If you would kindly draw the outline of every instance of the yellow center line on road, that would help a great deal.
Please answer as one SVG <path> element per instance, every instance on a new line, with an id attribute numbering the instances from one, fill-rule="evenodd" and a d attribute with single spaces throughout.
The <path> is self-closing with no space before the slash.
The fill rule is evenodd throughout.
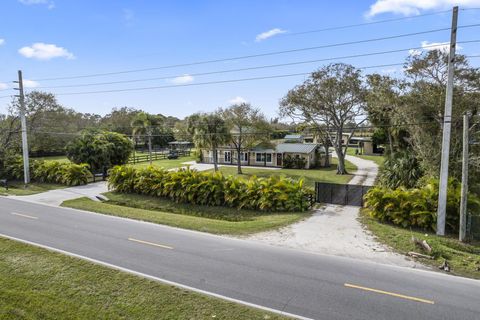
<path id="1" fill-rule="evenodd" d="M 18 216 L 30 219 L 35 219 L 35 220 L 39 218 L 37 217 L 28 215 L 14 212 L 11 212 L 12 215 Z"/>
<path id="2" fill-rule="evenodd" d="M 173 250 L 173 247 L 168 246 L 160 244 L 150 242 L 142 240 L 140 240 L 132 238 L 128 238 L 129 241 L 137 242 L 140 243 L 145 244 L 162 248 L 167 249 Z"/>
<path id="3" fill-rule="evenodd" d="M 400 294 L 381 290 L 366 287 L 345 283 L 344 286 L 350 288 L 358 289 L 371 292 L 387 295 L 403 299 L 419 302 L 429 304 L 434 304 L 434 301 L 419 298 Z"/>

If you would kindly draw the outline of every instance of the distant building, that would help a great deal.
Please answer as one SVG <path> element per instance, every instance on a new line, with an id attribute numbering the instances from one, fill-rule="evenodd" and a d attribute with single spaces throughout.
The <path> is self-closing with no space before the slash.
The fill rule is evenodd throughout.
<path id="1" fill-rule="evenodd" d="M 264 145 L 260 144 L 255 147 L 242 151 L 240 155 L 240 160 L 242 165 L 267 167 L 289 167 L 291 163 L 300 163 L 304 164 L 303 169 L 309 169 L 318 166 L 325 166 L 326 154 L 325 149 L 317 144 L 297 143 L 281 143 L 275 146 L 271 145 Z M 219 164 L 229 164 L 233 165 L 237 164 L 237 152 L 233 146 L 223 146 L 218 148 L 216 157 Z M 202 162 L 207 163 L 213 163 L 214 156 L 212 150 L 202 150 Z"/>

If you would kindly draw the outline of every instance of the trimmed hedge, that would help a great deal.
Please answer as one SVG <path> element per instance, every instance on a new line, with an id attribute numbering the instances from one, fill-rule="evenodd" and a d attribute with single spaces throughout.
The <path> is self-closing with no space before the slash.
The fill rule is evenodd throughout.
<path id="1" fill-rule="evenodd" d="M 370 208 L 370 215 L 378 220 L 385 222 L 389 222 L 404 227 L 416 227 L 428 230 L 436 231 L 438 196 L 438 180 L 431 180 L 429 183 L 419 188 L 410 189 L 402 188 L 392 189 L 377 187 L 370 189 L 365 198 L 365 207 Z M 457 181 L 450 180 L 448 186 L 446 226 L 450 232 L 458 232 L 459 222 L 460 194 L 461 187 Z M 480 204 L 478 200 L 471 197 L 468 204 L 469 211 L 473 212 L 478 211 Z"/>
<path id="2" fill-rule="evenodd" d="M 30 162 L 30 170 L 31 180 L 39 182 L 64 184 L 65 185 L 73 186 L 87 184 L 91 176 L 88 164 L 77 164 L 54 161 L 32 160 Z M 7 178 L 20 180 L 23 179 L 24 174 L 23 170 L 23 161 L 21 157 L 14 157 L 7 160 L 5 163 L 4 171 Z"/>
<path id="3" fill-rule="evenodd" d="M 242 209 L 265 211 L 304 211 L 309 209 L 311 205 L 310 200 L 313 192 L 303 186 L 303 180 L 297 181 L 289 178 L 273 176 L 268 178 L 251 177 L 249 180 L 232 176 L 225 176 L 219 172 L 215 173 L 200 172 L 188 169 L 181 169 L 177 171 L 168 171 L 164 169 L 151 166 L 143 169 L 137 169 L 130 166 L 117 166 L 110 170 L 110 175 L 108 181 L 109 187 L 118 192 L 127 193 L 132 193 L 169 198 L 176 202 L 215 206 L 224 206 Z"/>

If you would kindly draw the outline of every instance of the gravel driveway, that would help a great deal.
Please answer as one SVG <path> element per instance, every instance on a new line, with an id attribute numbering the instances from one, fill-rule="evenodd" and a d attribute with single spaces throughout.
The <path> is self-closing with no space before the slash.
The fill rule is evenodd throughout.
<path id="1" fill-rule="evenodd" d="M 269 244 L 323 254 L 336 255 L 371 261 L 386 264 L 411 267 L 422 267 L 420 265 L 402 255 L 391 252 L 388 248 L 378 243 L 370 233 L 364 229 L 358 218 L 360 208 L 352 206 L 325 205 L 315 211 L 311 217 L 302 221 L 278 230 L 259 233 L 248 237 L 249 240 L 265 242 Z M 346 159 L 356 165 L 358 169 L 349 184 L 373 185 L 378 172 L 378 167 L 375 162 L 348 155 Z"/>

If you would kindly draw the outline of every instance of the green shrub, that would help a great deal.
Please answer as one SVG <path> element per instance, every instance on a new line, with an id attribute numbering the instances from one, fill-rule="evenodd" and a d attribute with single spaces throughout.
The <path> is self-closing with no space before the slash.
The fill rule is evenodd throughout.
<path id="1" fill-rule="evenodd" d="M 305 158 L 301 157 L 293 157 L 290 155 L 288 155 L 283 159 L 284 163 L 283 167 L 286 168 L 300 169 L 304 169 L 307 162 Z"/>
<path id="2" fill-rule="evenodd" d="M 407 189 L 402 187 L 395 189 L 390 189 L 382 187 L 371 188 L 365 197 L 365 206 L 370 209 L 370 215 L 378 220 L 395 224 L 405 228 L 410 227 L 416 227 L 428 230 L 436 230 L 437 216 L 438 190 L 438 180 L 433 180 L 419 188 Z M 458 232 L 460 199 L 460 184 L 456 181 L 450 180 L 448 186 L 446 226 L 450 232 Z M 478 210 L 480 204 L 478 200 L 471 197 L 468 204 L 470 211 Z"/>
<path id="3" fill-rule="evenodd" d="M 34 181 L 46 183 L 54 183 L 63 184 L 71 186 L 76 185 L 87 184 L 91 174 L 87 164 L 78 164 L 53 161 L 31 160 L 30 163 L 30 172 L 31 180 Z M 5 172 L 8 179 L 21 180 L 24 176 L 23 159 L 17 156 L 7 159 L 5 165 Z"/>
<path id="4" fill-rule="evenodd" d="M 289 178 L 273 176 L 268 178 L 251 177 L 249 180 L 232 176 L 225 176 L 219 172 L 215 173 L 200 172 L 188 169 L 183 169 L 176 171 L 168 171 L 151 166 L 143 169 L 136 169 L 130 166 L 117 166 L 110 170 L 109 187 L 118 192 L 139 194 L 169 198 L 176 202 L 214 206 L 226 206 L 234 208 L 264 211 L 306 211 L 310 206 L 310 200 L 311 190 L 303 186 L 303 180 L 296 181 Z"/>
<path id="5" fill-rule="evenodd" d="M 379 176 L 379 184 L 387 188 L 394 189 L 401 187 L 412 188 L 417 186 L 420 179 L 424 174 L 418 161 L 411 152 L 398 152 L 388 156 L 384 163 Z"/>

